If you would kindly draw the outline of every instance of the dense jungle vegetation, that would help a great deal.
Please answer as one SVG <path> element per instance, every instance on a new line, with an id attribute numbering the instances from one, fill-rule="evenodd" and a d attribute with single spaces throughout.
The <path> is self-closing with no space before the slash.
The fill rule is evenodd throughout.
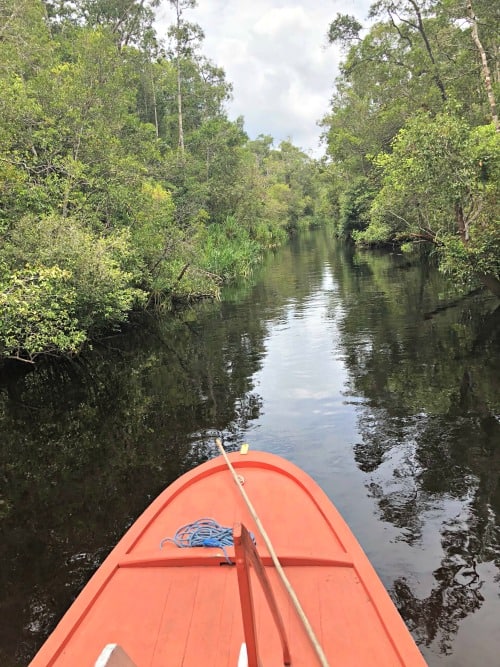
<path id="1" fill-rule="evenodd" d="M 120 327 L 131 311 L 152 306 L 165 309 L 175 301 L 217 296 L 223 283 L 250 273 L 265 249 L 280 245 L 290 231 L 328 222 L 339 236 L 367 245 L 397 244 L 406 252 L 421 250 L 436 254 L 442 270 L 460 285 L 484 284 L 500 297 L 500 138 L 496 102 L 500 85 L 499 6 L 486 0 L 378 0 L 372 4 L 366 29 L 353 16 L 338 14 L 329 27 L 328 40 L 345 49 L 330 111 L 321 122 L 328 155 L 317 162 L 286 140 L 277 147 L 267 134 L 250 141 L 242 119 L 229 120 L 225 106 L 232 92 L 222 69 L 202 55 L 203 29 L 188 19 L 196 0 L 169 0 L 175 20 L 165 36 L 157 33 L 154 13 L 161 0 L 0 0 L 0 360 L 11 357 L 31 361 L 44 354 L 75 354 L 89 341 Z"/>
<path id="2" fill-rule="evenodd" d="M 328 41 L 343 48 L 345 55 L 337 81 L 330 111 L 322 121 L 330 159 L 329 170 L 335 209 L 334 222 L 337 234 L 365 245 L 399 244 L 408 253 L 419 249 L 436 254 L 442 270 L 460 285 L 483 284 L 500 297 L 500 129 L 496 102 L 500 88 L 500 4 L 484 0 L 375 0 L 369 11 L 370 26 L 365 29 L 354 16 L 339 13 L 329 26 Z"/>
<path id="3" fill-rule="evenodd" d="M 170 0 L 176 19 L 166 35 L 156 34 L 154 10 L 160 0 L 0 0 L 0 356 L 33 360 L 41 354 L 75 354 L 86 342 L 121 325 L 132 310 L 150 305 L 165 307 L 175 301 L 218 295 L 221 284 L 250 272 L 264 250 L 282 243 L 290 230 L 320 223 L 328 214 L 328 198 L 321 165 L 286 140 L 276 149 L 269 135 L 249 141 L 241 119 L 230 121 L 224 107 L 232 92 L 222 70 L 202 55 L 203 30 L 189 21 L 189 10 L 195 6 L 194 0 Z"/>

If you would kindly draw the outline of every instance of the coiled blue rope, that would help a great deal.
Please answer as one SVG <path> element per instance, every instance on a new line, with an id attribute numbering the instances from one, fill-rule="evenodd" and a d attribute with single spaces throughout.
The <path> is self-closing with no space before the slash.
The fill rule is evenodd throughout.
<path id="1" fill-rule="evenodd" d="M 232 565 L 233 564 L 226 552 L 226 547 L 234 545 L 233 539 L 232 528 L 222 526 L 212 518 L 202 518 L 192 523 L 184 525 L 177 530 L 173 538 L 168 536 L 160 541 L 160 550 L 165 542 L 173 542 L 178 548 L 201 547 L 217 547 L 222 549 L 227 562 Z M 251 534 L 252 539 L 255 544 L 255 537 Z"/>

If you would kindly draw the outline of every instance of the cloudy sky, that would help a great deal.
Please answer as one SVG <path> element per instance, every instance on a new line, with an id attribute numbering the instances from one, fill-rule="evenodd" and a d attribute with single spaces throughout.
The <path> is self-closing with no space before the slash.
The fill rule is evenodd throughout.
<path id="1" fill-rule="evenodd" d="M 288 137 L 298 146 L 318 157 L 323 151 L 319 146 L 320 129 L 316 122 L 327 112 L 339 61 L 338 48 L 326 45 L 326 34 L 329 24 L 338 12 L 353 14 L 363 23 L 367 15 L 371 0 L 198 0 L 198 7 L 185 13 L 187 20 L 199 23 L 206 34 L 202 52 L 217 65 L 224 68 L 227 78 L 233 85 L 233 99 L 229 106 L 229 117 L 245 116 L 245 130 L 253 139 L 260 133 L 273 135 L 276 144 Z M 158 12 L 160 35 L 173 20 L 173 12 L 165 0 Z"/>

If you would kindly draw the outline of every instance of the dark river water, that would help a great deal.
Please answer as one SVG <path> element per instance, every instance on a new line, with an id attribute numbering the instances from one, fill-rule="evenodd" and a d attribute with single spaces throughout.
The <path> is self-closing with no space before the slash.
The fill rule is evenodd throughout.
<path id="1" fill-rule="evenodd" d="M 333 242 L 325 232 L 302 235 L 266 261 L 251 283 L 226 291 L 220 303 L 204 303 L 161 321 L 138 322 L 128 334 L 106 340 L 78 362 L 12 370 L 0 376 L 0 666 L 24 667 L 97 566 L 131 523 L 161 490 L 183 472 L 214 455 L 213 436 L 222 432 L 229 449 L 248 441 L 252 447 L 284 455 L 312 475 L 338 507 L 366 551 L 431 667 L 496 666 L 500 664 L 500 320 L 496 300 L 481 292 L 460 300 L 434 269 L 397 254 L 354 252 Z"/>

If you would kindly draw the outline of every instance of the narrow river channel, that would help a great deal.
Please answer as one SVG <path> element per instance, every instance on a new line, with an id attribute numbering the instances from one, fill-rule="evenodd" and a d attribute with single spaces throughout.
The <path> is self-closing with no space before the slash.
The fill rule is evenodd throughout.
<path id="1" fill-rule="evenodd" d="M 461 300 L 433 268 L 396 254 L 353 251 L 334 242 L 325 231 L 302 235 L 268 258 L 250 283 L 226 290 L 220 303 L 201 303 L 175 316 L 135 324 L 130 333 L 105 340 L 78 362 L 5 371 L 0 377 L 0 664 L 4 667 L 24 667 L 97 566 L 136 517 L 166 485 L 195 464 L 215 455 L 213 436 L 222 432 L 229 449 L 244 443 L 285 456 L 312 475 L 338 507 L 372 561 L 431 667 L 495 667 L 500 660 L 500 318 L 496 300 L 482 291 Z"/>

